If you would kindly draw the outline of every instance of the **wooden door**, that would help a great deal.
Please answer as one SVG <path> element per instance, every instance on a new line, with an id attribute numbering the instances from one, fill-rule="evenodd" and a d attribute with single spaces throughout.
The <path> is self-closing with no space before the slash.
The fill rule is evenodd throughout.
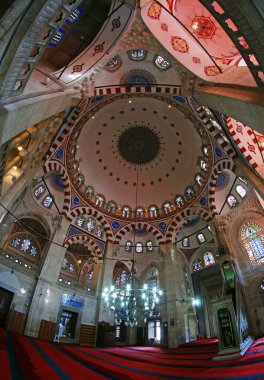
<path id="1" fill-rule="evenodd" d="M 14 294 L 14 293 L 3 288 L 0 288 L 0 325 L 1 327 L 5 327 L 9 310 L 11 305 Z"/>

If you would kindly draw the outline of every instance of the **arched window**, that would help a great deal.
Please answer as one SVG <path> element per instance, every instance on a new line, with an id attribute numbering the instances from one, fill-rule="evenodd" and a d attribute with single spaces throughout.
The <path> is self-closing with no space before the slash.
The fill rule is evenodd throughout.
<path id="1" fill-rule="evenodd" d="M 176 196 L 175 200 L 176 206 L 180 208 L 182 206 L 184 206 L 184 201 L 182 196 Z"/>
<path id="2" fill-rule="evenodd" d="M 202 150 L 203 150 L 204 155 L 207 156 L 209 155 L 209 148 L 207 146 L 203 146 Z"/>
<path id="3" fill-rule="evenodd" d="M 186 196 L 189 200 L 190 199 L 194 196 L 195 192 L 193 188 L 194 187 L 189 186 L 186 190 Z"/>
<path id="4" fill-rule="evenodd" d="M 138 253 L 142 253 L 143 251 L 143 244 L 141 242 L 137 242 L 135 247 L 135 251 Z"/>
<path id="5" fill-rule="evenodd" d="M 49 208 L 51 208 L 53 204 L 53 200 L 51 196 L 46 196 L 43 201 L 42 203 L 44 207 Z"/>
<path id="6" fill-rule="evenodd" d="M 215 264 L 215 260 L 213 254 L 211 252 L 207 251 L 206 251 L 203 256 L 205 266 L 209 266 Z"/>
<path id="7" fill-rule="evenodd" d="M 139 61 L 140 60 L 144 60 L 147 54 L 147 51 L 143 49 L 136 49 L 134 50 L 130 50 L 128 53 L 128 55 L 130 59 Z"/>
<path id="8" fill-rule="evenodd" d="M 167 202 L 163 204 L 163 208 L 166 215 L 170 214 L 172 212 L 172 208 L 170 203 L 168 202 Z"/>
<path id="9" fill-rule="evenodd" d="M 130 214 L 131 214 L 131 210 L 128 206 L 124 206 L 122 209 L 122 216 L 125 218 L 129 218 Z"/>
<path id="10" fill-rule="evenodd" d="M 150 218 L 154 218 L 157 217 L 157 207 L 155 206 L 151 206 L 149 209 L 149 214 Z"/>
<path id="11" fill-rule="evenodd" d="M 199 186 L 202 186 L 204 182 L 204 179 L 202 175 L 198 174 L 197 174 L 195 178 L 196 182 Z"/>
<path id="12" fill-rule="evenodd" d="M 85 193 L 86 197 L 90 197 L 94 194 L 94 190 L 93 187 L 89 186 L 88 186 L 85 191 Z"/>
<path id="13" fill-rule="evenodd" d="M 159 272 L 157 268 L 155 267 L 151 267 L 148 271 L 146 277 L 146 278 L 148 285 L 149 288 L 154 288 L 155 286 L 158 290 L 160 287 Z"/>
<path id="14" fill-rule="evenodd" d="M 85 218 L 82 216 L 78 216 L 75 223 L 76 223 L 76 225 L 80 226 L 78 227 L 83 227 L 85 222 Z"/>
<path id="15" fill-rule="evenodd" d="M 101 226 L 97 226 L 96 229 L 96 235 L 99 237 L 103 237 L 103 228 Z"/>
<path id="16" fill-rule="evenodd" d="M 93 218 L 89 218 L 87 224 L 87 229 L 89 232 L 93 232 L 95 227 L 95 220 Z"/>
<path id="17" fill-rule="evenodd" d="M 209 167 L 206 161 L 202 159 L 200 162 L 200 166 L 203 171 L 207 172 L 209 168 Z"/>
<path id="18" fill-rule="evenodd" d="M 144 209 L 142 207 L 138 207 L 136 210 L 136 215 L 137 219 L 142 219 L 144 216 Z"/>
<path id="19" fill-rule="evenodd" d="M 76 273 L 76 267 L 66 255 L 63 260 L 62 266 L 62 270 L 63 269 L 69 273 L 72 274 Z"/>
<path id="20" fill-rule="evenodd" d="M 146 243 L 147 251 L 153 251 L 154 248 L 153 245 L 152 241 L 148 240 Z"/>
<path id="21" fill-rule="evenodd" d="M 30 237 L 26 236 L 18 236 L 11 240 L 10 246 L 23 253 L 27 253 L 30 255 L 34 257 L 38 255 L 38 249 L 36 245 L 31 239 Z"/>
<path id="22" fill-rule="evenodd" d="M 237 200 L 233 195 L 229 195 L 227 199 L 227 201 L 230 207 L 232 207 L 232 208 L 236 206 L 237 204 Z"/>
<path id="23" fill-rule="evenodd" d="M 114 72 L 118 70 L 121 66 L 122 65 L 122 61 L 120 57 L 118 56 L 116 56 L 114 57 L 108 61 L 108 62 L 105 67 L 105 70 L 109 72 Z"/>
<path id="24" fill-rule="evenodd" d="M 164 70 L 168 69 L 171 65 L 169 61 L 168 61 L 160 55 L 156 55 L 154 59 L 154 63 L 159 69 Z"/>
<path id="25" fill-rule="evenodd" d="M 263 293 L 264 289 L 264 281 L 263 279 L 260 285 L 260 288 Z"/>
<path id="26" fill-rule="evenodd" d="M 244 246 L 247 252 L 249 258 L 251 262 L 252 267 L 255 267 L 264 263 L 264 234 L 260 226 L 255 223 L 251 223 L 249 222 L 244 224 L 241 231 L 241 238 Z"/>
<path id="27" fill-rule="evenodd" d="M 102 207 L 104 205 L 105 201 L 104 197 L 101 195 L 97 195 L 96 198 L 95 205 L 98 207 Z"/>
<path id="28" fill-rule="evenodd" d="M 132 242 L 131 241 L 127 241 L 125 244 L 125 251 L 127 252 L 131 252 L 132 250 Z"/>
<path id="29" fill-rule="evenodd" d="M 184 237 L 186 238 L 183 238 L 182 242 L 182 246 L 185 247 L 189 247 L 190 245 L 190 241 L 188 237 Z"/>
<path id="30" fill-rule="evenodd" d="M 122 262 L 120 261 L 115 264 L 115 265 L 113 273 L 113 282 L 116 286 L 120 288 L 124 288 L 126 284 L 130 281 L 131 277 L 131 274 L 129 270 L 125 264 Z"/>
<path id="31" fill-rule="evenodd" d="M 193 264 L 193 269 L 194 271 L 198 271 L 202 269 L 203 269 L 203 267 L 202 263 L 200 259 L 196 259 Z"/>
<path id="32" fill-rule="evenodd" d="M 197 239 L 200 244 L 204 243 L 206 241 L 205 237 L 203 233 L 199 233 L 198 235 L 197 233 Z"/>
<path id="33" fill-rule="evenodd" d="M 108 205 L 107 210 L 109 213 L 113 213 L 113 214 L 115 213 L 117 209 L 117 205 L 114 201 L 110 201 L 109 203 L 108 201 Z"/>
<path id="34" fill-rule="evenodd" d="M 46 189 L 45 186 L 41 185 L 39 186 L 36 188 L 35 187 L 34 194 L 37 199 L 39 199 L 40 198 L 43 193 L 44 193 Z"/>
<path id="35" fill-rule="evenodd" d="M 236 188 L 236 192 L 241 196 L 239 197 L 243 198 L 245 197 L 247 192 L 245 188 L 241 185 L 237 185 Z"/>

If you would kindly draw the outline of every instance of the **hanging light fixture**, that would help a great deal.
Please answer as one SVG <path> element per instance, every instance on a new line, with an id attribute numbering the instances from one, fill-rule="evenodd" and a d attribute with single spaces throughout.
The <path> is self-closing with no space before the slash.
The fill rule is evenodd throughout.
<path id="1" fill-rule="evenodd" d="M 137 288 L 135 285 L 135 273 L 134 260 L 132 260 L 132 266 L 130 279 L 127 283 L 124 288 L 111 285 L 111 288 L 105 288 L 102 295 L 103 298 L 107 307 L 114 312 L 115 320 L 115 324 L 119 325 L 123 320 L 126 326 L 136 326 L 139 322 L 144 321 L 156 315 L 157 311 L 156 308 L 160 301 L 160 298 L 163 294 L 162 290 L 157 287 L 152 287 L 145 283 L 142 288 Z"/>
<path id="2" fill-rule="evenodd" d="M 131 260 L 131 269 L 128 280 L 124 286 L 125 287 L 112 285 L 108 289 L 107 287 L 103 290 L 102 297 L 105 303 L 106 307 L 114 312 L 115 325 L 119 325 L 123 321 L 126 326 L 137 326 L 139 322 L 145 322 L 149 318 L 159 315 L 159 313 L 156 308 L 160 301 L 160 297 L 164 294 L 157 284 L 157 286 L 151 286 L 151 284 L 144 283 L 142 287 L 137 286 L 135 262 L 135 250 L 136 246 L 135 237 L 135 229 L 134 229 L 133 256 Z M 136 211 L 137 210 L 138 186 L 138 175 L 139 167 L 137 164 L 136 198 L 135 196 Z M 136 212 L 135 213 L 135 225 L 136 223 Z"/>

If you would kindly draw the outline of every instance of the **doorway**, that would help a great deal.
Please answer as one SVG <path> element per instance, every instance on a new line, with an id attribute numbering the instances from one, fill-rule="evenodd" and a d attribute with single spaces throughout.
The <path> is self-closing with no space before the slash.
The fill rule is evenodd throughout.
<path id="1" fill-rule="evenodd" d="M 148 320 L 148 325 L 147 323 L 148 329 L 147 327 L 148 335 L 148 344 L 158 344 L 158 346 L 161 342 L 161 321 L 156 319 L 154 320 Z"/>
<path id="2" fill-rule="evenodd" d="M 66 338 L 75 339 L 76 329 L 79 314 L 78 313 L 63 309 L 61 315 L 59 323 L 59 331 L 60 331 L 59 335 L 64 338 Z"/>
<path id="3" fill-rule="evenodd" d="M 5 327 L 9 310 L 13 299 L 14 293 L 10 291 L 0 287 L 0 325 L 1 327 Z"/>

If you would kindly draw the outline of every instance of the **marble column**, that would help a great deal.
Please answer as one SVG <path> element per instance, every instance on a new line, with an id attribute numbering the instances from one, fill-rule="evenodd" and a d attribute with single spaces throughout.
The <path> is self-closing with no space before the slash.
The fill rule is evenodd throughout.
<path id="1" fill-rule="evenodd" d="M 182 343 L 186 343 L 186 334 L 184 314 L 186 310 L 186 294 L 184 284 L 184 263 L 181 252 L 178 251 L 176 247 L 170 244 L 161 247 L 165 259 L 164 263 L 165 281 L 165 294 L 164 296 L 167 310 L 168 326 L 168 347 L 175 347 Z"/>
<path id="2" fill-rule="evenodd" d="M 53 237 L 40 273 L 33 297 L 31 303 L 25 330 L 25 334 L 30 336 L 37 337 L 42 319 L 48 320 L 54 322 L 56 322 L 60 306 L 61 291 L 57 285 L 62 263 L 66 252 L 66 249 L 63 244 L 69 223 L 64 218 L 60 225 L 55 228 Z"/>

